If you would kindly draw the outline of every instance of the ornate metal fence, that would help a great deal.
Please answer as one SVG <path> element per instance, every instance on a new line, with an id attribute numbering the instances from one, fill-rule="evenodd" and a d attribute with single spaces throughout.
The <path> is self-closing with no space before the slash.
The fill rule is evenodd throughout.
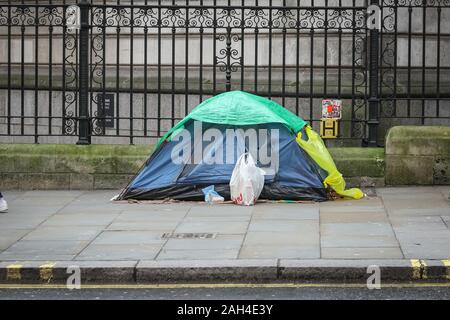
<path id="1" fill-rule="evenodd" d="M 391 126 L 398 124 L 429 125 L 450 125 L 450 75 L 450 56 L 445 56 L 450 44 L 450 0 L 383 0 L 379 3 L 383 13 L 380 36 L 380 65 L 378 73 L 380 84 L 379 88 L 380 110 L 380 132 L 383 133 Z M 385 136 L 379 136 L 380 142 Z"/>
<path id="2" fill-rule="evenodd" d="M 340 136 L 334 145 L 381 145 L 387 128 L 398 123 L 449 124 L 449 92 L 447 84 L 450 59 L 444 52 L 450 34 L 443 21 L 450 16 L 448 1 L 384 0 L 367 2 L 362 0 L 259 0 L 249 1 L 203 0 L 59 1 L 50 1 L 8 1 L 0 6 L 0 70 L 0 95 L 4 97 L 0 105 L 0 137 L 30 137 L 35 143 L 58 140 L 87 144 L 92 142 L 137 143 L 154 141 L 203 100 L 224 91 L 244 90 L 273 99 L 317 127 L 320 118 L 322 98 L 334 98 L 343 100 L 343 114 Z M 369 3 L 381 7 L 381 29 L 371 28 L 366 23 Z"/>

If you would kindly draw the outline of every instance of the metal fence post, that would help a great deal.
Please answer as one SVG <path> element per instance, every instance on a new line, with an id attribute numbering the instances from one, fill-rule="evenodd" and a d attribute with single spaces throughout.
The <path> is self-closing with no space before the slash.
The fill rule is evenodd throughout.
<path id="1" fill-rule="evenodd" d="M 89 98 L 89 24 L 89 16 L 90 0 L 80 0 L 78 4 L 80 8 L 80 38 L 79 45 L 80 43 L 79 60 L 79 139 L 76 144 L 85 145 L 91 143 L 90 132 L 90 121 L 88 108 Z"/>
<path id="2" fill-rule="evenodd" d="M 379 41 L 379 30 L 376 28 L 371 28 L 369 32 L 370 37 L 369 70 L 369 96 L 368 101 L 369 105 L 368 120 L 368 138 L 367 145 L 370 147 L 374 147 L 378 146 L 378 141 L 379 111 L 379 106 L 380 102 L 379 97 L 379 83 L 378 79 L 379 65 L 379 54 L 380 50 Z M 370 5 L 379 5 L 379 0 L 370 0 Z"/>

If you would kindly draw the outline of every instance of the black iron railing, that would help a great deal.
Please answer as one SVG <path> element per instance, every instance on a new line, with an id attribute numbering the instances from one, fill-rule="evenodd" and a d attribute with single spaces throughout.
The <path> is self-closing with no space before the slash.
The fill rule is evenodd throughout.
<path id="1" fill-rule="evenodd" d="M 55 1 L 2 1 L 0 7 L 0 99 L 0 139 L 30 139 L 37 143 L 57 140 L 87 144 L 92 142 L 135 143 L 154 141 L 203 100 L 224 91 L 245 90 L 273 99 L 317 127 L 321 116 L 321 100 L 325 98 L 341 99 L 343 103 L 340 137 L 334 141 L 334 145 L 383 145 L 385 131 L 395 124 L 450 124 L 450 57 L 444 53 L 450 44 L 450 31 L 446 22 L 450 17 L 450 0 L 322 0 L 294 1 L 272 0 L 237 1 L 215 0 L 171 0 Z M 70 28 L 68 17 L 73 5 L 77 5 L 80 13 L 80 29 Z M 378 13 L 367 9 L 370 4 L 380 9 L 381 19 L 378 27 L 367 24 L 367 19 Z"/>

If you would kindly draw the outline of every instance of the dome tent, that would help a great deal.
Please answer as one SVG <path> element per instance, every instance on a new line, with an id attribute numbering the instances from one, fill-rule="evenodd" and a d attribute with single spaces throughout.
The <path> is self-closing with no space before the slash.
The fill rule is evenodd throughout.
<path id="1" fill-rule="evenodd" d="M 230 199 L 229 182 L 237 159 L 243 152 L 250 152 L 265 173 L 265 184 L 260 198 L 275 200 L 307 200 L 322 201 L 327 199 L 326 186 L 332 186 L 339 193 L 356 198 L 363 197 L 358 188 L 345 191 L 345 183 L 320 139 L 310 128 L 305 121 L 272 100 L 241 91 L 230 91 L 218 95 L 204 101 L 160 139 L 153 153 L 141 169 L 119 196 L 118 199 L 128 199 L 153 200 L 170 198 L 181 200 L 202 200 L 204 196 L 202 190 L 205 186 L 214 185 L 216 191 L 226 199 Z"/>

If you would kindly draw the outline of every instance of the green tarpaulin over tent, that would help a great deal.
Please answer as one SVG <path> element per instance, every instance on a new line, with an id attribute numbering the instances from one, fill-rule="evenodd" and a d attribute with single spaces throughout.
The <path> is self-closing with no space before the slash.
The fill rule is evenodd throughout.
<path id="1" fill-rule="evenodd" d="M 209 123 L 235 125 L 242 126 L 269 123 L 280 123 L 291 129 L 295 133 L 299 131 L 306 125 L 305 121 L 275 102 L 265 98 L 242 91 L 230 91 L 218 95 L 206 100 L 195 108 L 181 121 L 168 132 L 159 142 L 157 147 L 174 132 L 183 127 L 185 123 L 192 119 L 195 120 Z"/>

